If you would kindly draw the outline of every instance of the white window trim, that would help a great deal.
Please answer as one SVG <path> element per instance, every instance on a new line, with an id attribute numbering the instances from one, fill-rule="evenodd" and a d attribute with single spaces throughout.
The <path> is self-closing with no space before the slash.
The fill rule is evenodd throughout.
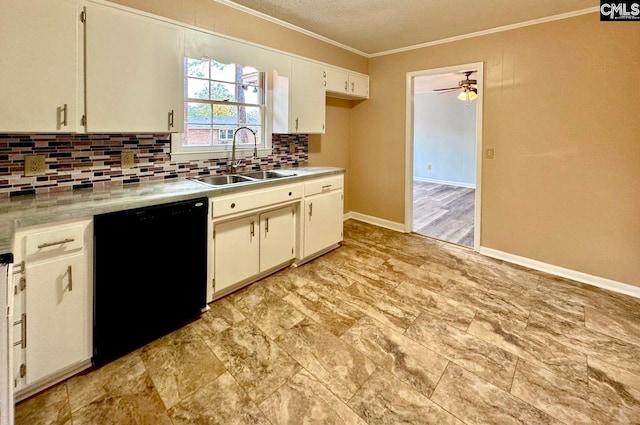
<path id="1" fill-rule="evenodd" d="M 171 160 L 177 162 L 193 160 L 203 160 L 212 159 L 231 158 L 232 152 L 232 144 L 226 145 L 199 147 L 192 146 L 187 148 L 182 146 L 182 133 L 171 133 L 171 150 L 170 154 Z M 257 150 L 259 157 L 265 157 L 273 154 L 272 146 L 273 108 L 273 72 L 267 71 L 260 71 L 265 73 L 264 90 L 265 101 L 264 112 L 264 121 L 262 127 L 264 134 L 265 141 L 264 146 L 261 142 Z M 252 157 L 254 152 L 254 147 L 251 145 L 244 145 L 240 146 L 236 146 L 236 157 L 239 159 Z"/>

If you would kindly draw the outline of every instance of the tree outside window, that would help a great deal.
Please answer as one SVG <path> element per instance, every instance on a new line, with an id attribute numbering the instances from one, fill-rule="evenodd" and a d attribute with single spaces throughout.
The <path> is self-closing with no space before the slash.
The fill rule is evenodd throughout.
<path id="1" fill-rule="evenodd" d="M 264 97 L 264 74 L 251 67 L 244 67 L 238 64 L 223 64 L 209 58 L 185 58 L 184 65 L 185 80 L 184 84 L 185 106 L 185 132 L 182 138 L 182 146 L 221 147 L 231 144 L 235 130 L 246 125 L 256 132 L 257 140 L 262 140 L 262 124 L 265 104 Z M 237 144 L 254 144 L 253 137 L 249 138 L 247 132 L 238 132 Z"/>

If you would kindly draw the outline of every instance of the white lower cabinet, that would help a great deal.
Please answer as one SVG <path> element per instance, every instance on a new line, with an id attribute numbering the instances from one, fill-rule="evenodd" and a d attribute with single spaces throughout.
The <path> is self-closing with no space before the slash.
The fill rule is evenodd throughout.
<path id="1" fill-rule="evenodd" d="M 248 191 L 211 198 L 211 217 L 208 274 L 210 285 L 206 296 L 209 302 L 243 286 L 293 263 L 300 264 L 326 252 L 339 244 L 343 234 L 343 193 L 344 179 L 342 175 L 305 180 L 300 183 L 269 187 L 265 189 Z"/>
<path id="2" fill-rule="evenodd" d="M 84 220 L 71 223 L 28 229 L 15 234 L 14 301 L 14 388 L 18 401 L 89 366 L 92 353 L 92 228 L 92 220 Z"/>
<path id="3" fill-rule="evenodd" d="M 262 273 L 284 264 L 290 263 L 294 257 L 295 235 L 295 206 L 290 205 L 273 210 L 242 217 L 214 224 L 214 253 L 213 257 L 214 265 L 214 291 L 219 292 L 237 284 L 248 281 Z"/>
<path id="4" fill-rule="evenodd" d="M 265 272 L 284 263 L 288 262 L 294 258 L 295 234 L 295 208 L 292 206 L 288 206 L 267 212 L 260 215 L 260 272 Z"/>
<path id="5" fill-rule="evenodd" d="M 215 275 L 214 288 L 215 292 L 223 290 L 237 283 L 245 280 L 259 273 L 259 242 L 257 233 L 259 224 L 257 215 L 253 215 L 220 223 L 214 224 L 214 265 Z"/>
<path id="6" fill-rule="evenodd" d="M 301 231 L 302 237 L 301 252 L 298 259 L 304 261 L 314 257 L 337 245 L 343 238 L 343 195 L 344 179 L 343 175 L 334 175 L 334 176 L 310 180 L 305 183 L 304 191 L 303 212 L 301 213 L 302 227 Z"/>
<path id="7" fill-rule="evenodd" d="M 77 362 L 91 357 L 90 345 L 87 340 L 87 327 L 91 325 L 86 316 L 88 282 L 86 278 L 85 255 L 81 253 L 63 258 L 36 263 L 28 266 L 28 285 L 26 295 L 26 303 L 28 310 L 28 317 L 26 329 L 27 339 L 26 351 L 28 383 L 36 382 L 57 371 L 65 369 Z"/>
<path id="8" fill-rule="evenodd" d="M 342 240 L 343 234 L 343 199 L 342 190 L 334 190 L 324 193 L 305 198 L 304 205 L 304 240 L 303 247 L 304 257 L 308 257 L 323 251 L 332 246 L 337 244 Z"/>

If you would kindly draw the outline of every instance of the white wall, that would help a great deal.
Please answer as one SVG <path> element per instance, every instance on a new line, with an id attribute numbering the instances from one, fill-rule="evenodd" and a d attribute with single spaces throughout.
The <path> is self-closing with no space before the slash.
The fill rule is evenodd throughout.
<path id="1" fill-rule="evenodd" d="M 476 102 L 469 103 L 457 100 L 457 91 L 453 93 L 438 94 L 434 93 L 420 93 L 415 95 L 414 114 L 414 177 L 447 182 L 453 182 L 476 186 L 476 151 L 475 142 Z M 427 169 L 430 163 L 431 170 Z"/>

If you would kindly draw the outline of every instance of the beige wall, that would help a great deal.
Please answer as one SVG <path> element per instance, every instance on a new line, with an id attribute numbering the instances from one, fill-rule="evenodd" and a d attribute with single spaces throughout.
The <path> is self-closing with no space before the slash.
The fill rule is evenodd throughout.
<path id="1" fill-rule="evenodd" d="M 116 0 L 117 3 L 313 59 L 369 74 L 371 78 L 370 99 L 363 102 L 327 101 L 327 135 L 310 137 L 310 164 L 347 167 L 346 211 L 353 211 L 400 223 L 404 222 L 405 106 L 405 81 L 407 72 L 475 62 L 485 62 L 484 124 L 483 146 L 495 148 L 496 159 L 483 162 L 482 189 L 482 246 L 598 276 L 640 286 L 640 121 L 637 117 L 640 106 L 640 27 L 631 23 L 599 23 L 597 13 L 393 55 L 367 59 L 337 47 L 246 14 L 210 0 Z"/>
<path id="2" fill-rule="evenodd" d="M 209 30 L 312 59 L 360 72 L 367 73 L 367 58 L 292 30 L 245 13 L 211 0 L 112 0 L 112 2 Z"/>
<path id="3" fill-rule="evenodd" d="M 354 107 L 352 113 L 349 173 L 351 177 L 351 209 L 355 211 L 400 223 L 404 221 L 405 101 L 406 72 L 477 62 L 485 63 L 484 121 L 483 146 L 495 148 L 495 159 L 483 161 L 482 188 L 482 246 L 605 278 L 640 286 L 640 54 L 640 26 L 627 23 L 599 23 L 597 13 L 403 53 L 370 59 L 371 99 Z"/>
<path id="4" fill-rule="evenodd" d="M 350 198 L 350 174 L 348 170 L 349 162 L 350 118 L 350 114 L 352 106 L 352 101 L 326 97 L 326 102 L 326 132 L 322 135 L 309 135 L 309 166 L 333 166 L 348 169 L 345 178 L 345 198 L 344 211 L 351 211 Z"/>

